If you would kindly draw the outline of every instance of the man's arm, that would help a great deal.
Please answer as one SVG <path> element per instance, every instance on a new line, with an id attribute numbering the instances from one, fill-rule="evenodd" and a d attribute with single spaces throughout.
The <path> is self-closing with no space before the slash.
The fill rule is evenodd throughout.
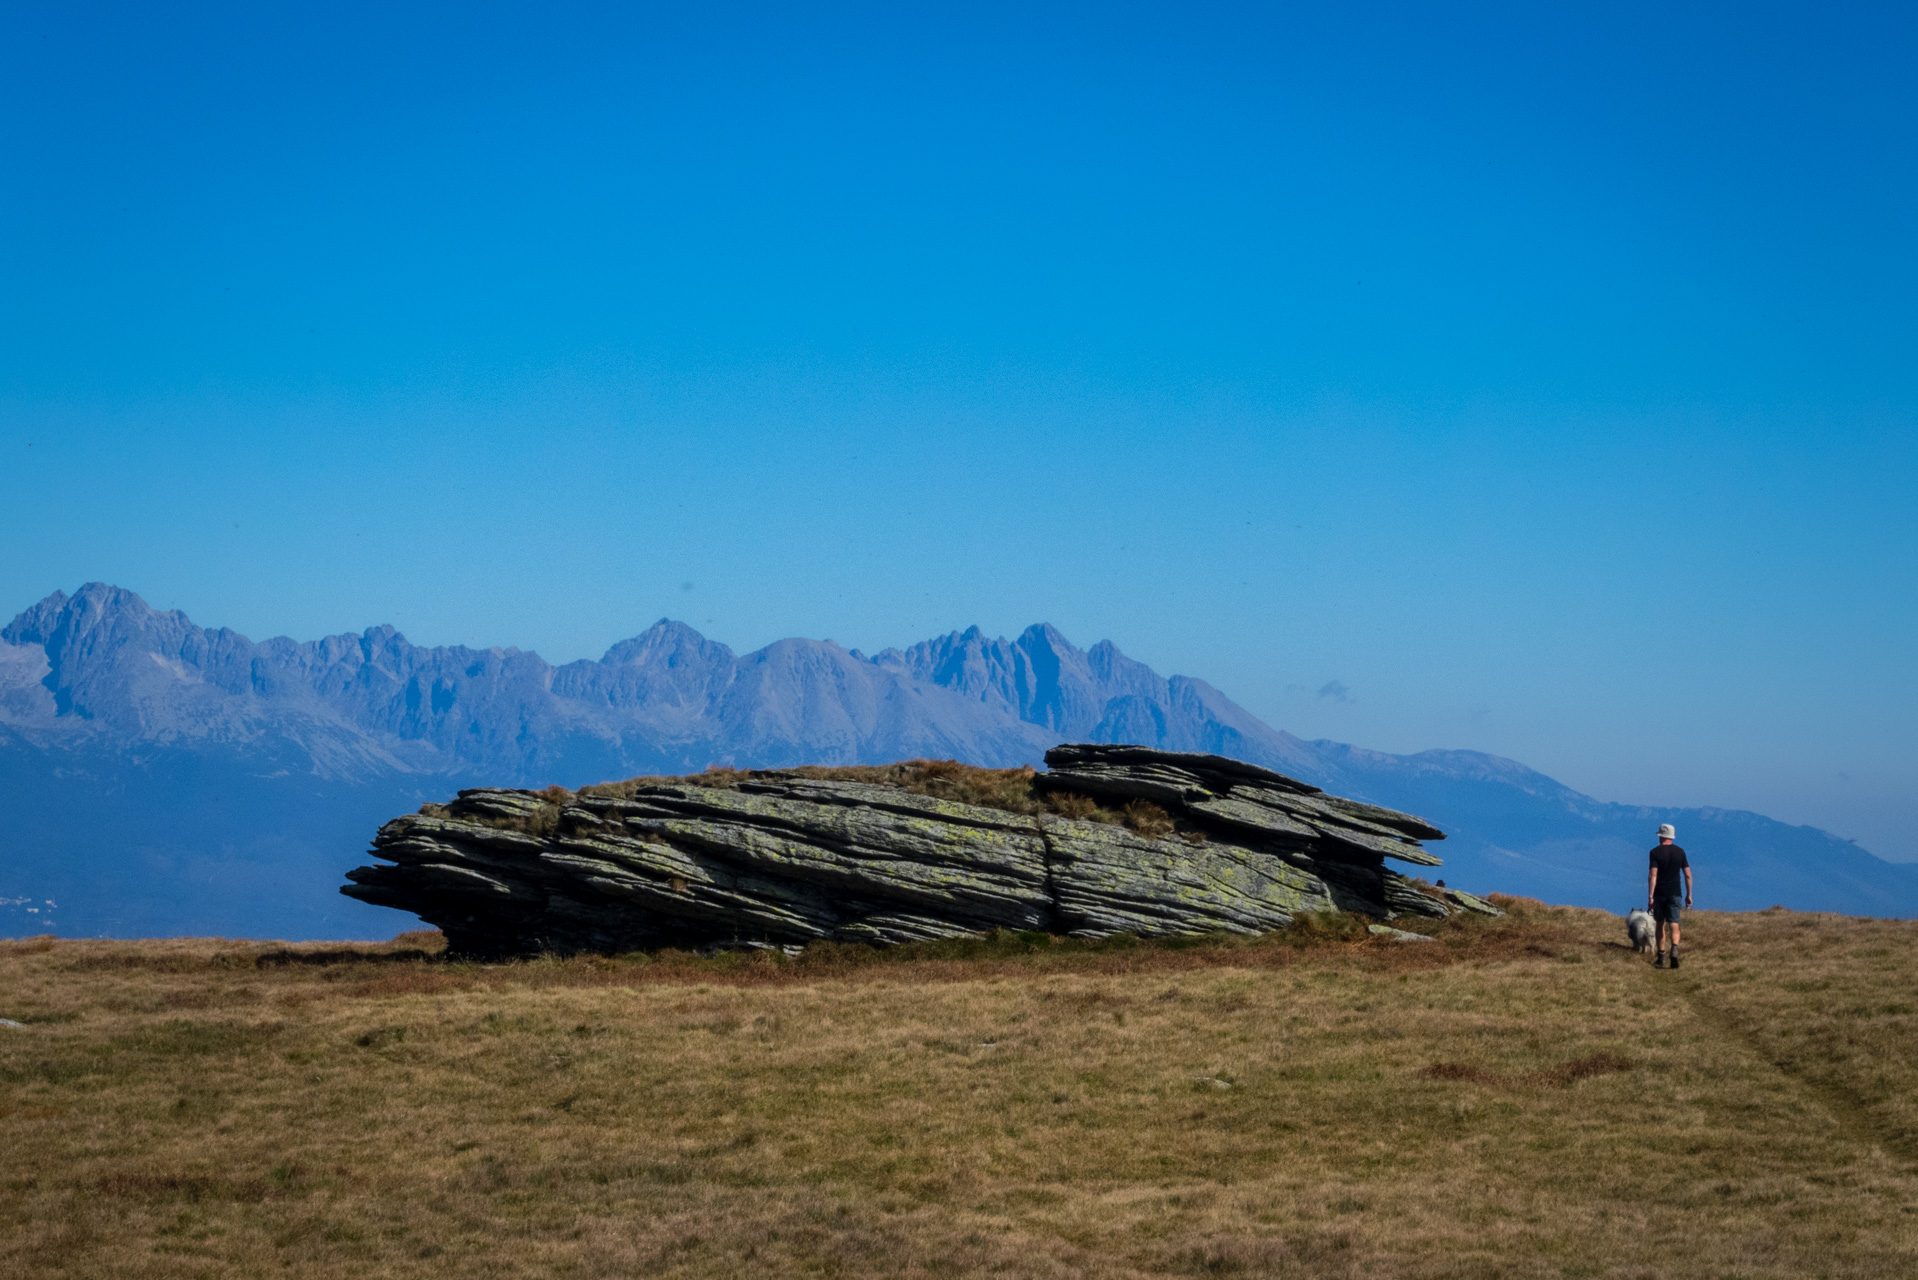
<path id="1" fill-rule="evenodd" d="M 1652 905 L 1656 887 L 1658 871 L 1655 862 L 1648 872 L 1647 902 L 1648 908 Z"/>
<path id="2" fill-rule="evenodd" d="M 1693 878 L 1691 869 L 1688 864 L 1683 871 L 1685 886 L 1685 904 L 1687 908 L 1691 908 L 1693 897 Z"/>

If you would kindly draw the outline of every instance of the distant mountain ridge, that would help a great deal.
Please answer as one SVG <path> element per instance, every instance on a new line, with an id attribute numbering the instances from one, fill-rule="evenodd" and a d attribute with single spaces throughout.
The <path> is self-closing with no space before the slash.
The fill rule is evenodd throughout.
<path id="1" fill-rule="evenodd" d="M 46 744 L 88 734 L 175 746 L 243 744 L 276 734 L 309 750 L 313 774 L 331 781 L 359 781 L 387 772 L 458 775 L 477 770 L 516 781 L 564 776 L 576 781 L 631 773 L 695 770 L 746 751 L 759 764 L 854 760 L 899 753 L 1035 760 L 1050 743 L 1045 732 L 823 642 L 782 640 L 742 659 L 683 624 L 665 620 L 609 650 L 604 659 L 551 666 L 536 654 L 513 649 L 414 646 L 390 626 L 303 643 L 279 638 L 257 643 L 227 629 L 201 630 L 178 612 L 158 612 L 124 589 L 91 583 L 70 598 L 56 592 L 0 631 L 15 684 L 0 693 L 1 724 Z M 19 686 L 19 674 L 42 666 L 43 698 Z"/>
<path id="2" fill-rule="evenodd" d="M 1511 761 L 1462 750 L 1393 756 L 1330 742 L 1306 742 L 1265 724 L 1200 679 L 1160 675 L 1105 640 L 1083 651 L 1042 623 L 1007 641 L 971 628 L 870 657 L 824 641 L 786 639 L 744 656 L 670 619 L 610 648 L 602 658 L 555 665 L 518 648 L 415 647 L 390 625 L 304 643 L 202 628 L 121 588 L 95 583 L 41 600 L 0 631 L 0 789 L 17 821 L 0 839 L 0 931 L 37 932 L 51 918 L 63 932 L 238 932 L 344 936 L 393 931 L 397 918 L 325 896 L 383 818 L 464 785 L 564 785 L 722 764 L 757 767 L 951 757 L 982 765 L 1040 764 L 1045 749 L 1064 740 L 1127 742 L 1242 757 L 1353 797 L 1422 814 L 1449 832 L 1446 875 L 1462 886 L 1619 907 L 1640 891 L 1632 876 L 1655 821 L 1677 821 L 1704 835 L 1706 899 L 1724 906 L 1798 905 L 1876 914 L 1918 914 L 1918 869 L 1887 864 L 1828 834 L 1747 814 L 1602 804 Z M 84 833 L 60 816 L 73 805 L 91 814 Z"/>

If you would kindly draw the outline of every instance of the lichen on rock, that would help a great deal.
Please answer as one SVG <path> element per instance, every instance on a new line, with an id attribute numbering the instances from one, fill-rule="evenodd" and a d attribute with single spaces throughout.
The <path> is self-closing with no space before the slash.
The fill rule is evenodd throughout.
<path id="1" fill-rule="evenodd" d="M 477 956 L 691 947 L 794 947 L 825 939 L 886 944 L 1009 929 L 1090 936 L 1258 932 L 1284 926 L 1302 912 L 1347 911 L 1379 920 L 1495 910 L 1467 894 L 1432 888 L 1385 867 L 1385 858 L 1436 866 L 1419 842 L 1444 836 L 1419 818 L 1323 794 L 1306 783 L 1227 757 L 1101 744 L 1068 744 L 1047 753 L 1048 770 L 976 770 L 950 762 L 917 761 L 884 767 L 713 772 L 684 778 L 647 778 L 565 792 L 479 788 L 385 824 L 372 851 L 391 865 L 356 868 L 343 894 L 416 913 L 445 932 L 452 952 Z"/>

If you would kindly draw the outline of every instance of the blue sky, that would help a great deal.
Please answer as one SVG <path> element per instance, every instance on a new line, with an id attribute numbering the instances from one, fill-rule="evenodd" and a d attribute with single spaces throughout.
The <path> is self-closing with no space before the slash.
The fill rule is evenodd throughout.
<path id="1" fill-rule="evenodd" d="M 1104 637 L 1163 671 L 1201 675 L 1280 727 L 1395 751 L 1464 746 L 1513 756 L 1608 800 L 1746 807 L 1831 829 L 1888 856 L 1918 857 L 1918 680 L 1912 669 L 1918 553 L 1918 95 L 1913 21 L 1895 5 L 921 7 L 199 6 L 191 11 L 19 4 L 0 23 L 0 615 L 95 578 L 248 634 L 308 637 L 391 621 L 420 643 L 520 644 L 557 661 L 592 655 L 668 614 L 742 650 L 797 633 L 872 650 L 974 623 L 1005 634 L 1044 618 L 1083 645 Z"/>

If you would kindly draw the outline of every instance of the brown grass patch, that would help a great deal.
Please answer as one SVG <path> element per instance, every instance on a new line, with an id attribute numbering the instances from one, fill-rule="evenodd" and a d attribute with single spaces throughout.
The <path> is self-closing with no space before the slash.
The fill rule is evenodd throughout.
<path id="1" fill-rule="evenodd" d="M 448 972 L 424 967 L 418 967 L 354 983 L 346 988 L 346 994 L 357 999 L 409 995 L 436 995 L 450 992 L 471 990 L 478 985 L 478 978 L 472 974 Z"/>
<path id="2" fill-rule="evenodd" d="M 1158 805 L 1145 800 L 1132 800 L 1123 807 L 1124 824 L 1137 833 L 1148 838 L 1159 838 L 1173 834 L 1174 822 L 1166 811 Z"/>
<path id="3" fill-rule="evenodd" d="M 1554 1083 L 1568 1084 L 1574 1081 L 1609 1074 L 1628 1072 L 1636 1069 L 1637 1064 L 1633 1059 L 1617 1053 L 1601 1052 L 1566 1062 L 1548 1070 L 1542 1075 Z"/>
<path id="4" fill-rule="evenodd" d="M 1499 1074 L 1469 1064 L 1446 1062 L 1436 1063 L 1420 1069 L 1417 1074 L 1422 1078 L 1497 1086 L 1542 1085 L 1568 1085 L 1578 1080 L 1635 1070 L 1637 1064 L 1630 1058 L 1615 1053 L 1601 1052 L 1575 1059 L 1535 1072 L 1519 1075 Z"/>
<path id="5" fill-rule="evenodd" d="M 0 1273 L 30 1277 L 724 1277 L 743 1275 L 1074 1277 L 1626 1277 L 1659 1274 L 1875 1277 L 1918 1271 L 1918 1165 L 1899 1144 L 1918 1112 L 1918 925 L 1782 913 L 1688 918 L 1686 969 L 1660 972 L 1614 944 L 1616 917 L 1509 900 L 1506 920 L 1445 922 L 1435 944 L 1380 944 L 1328 917 L 1267 937 L 1097 944 L 1014 934 L 893 950 L 829 947 L 794 958 L 654 956 L 478 965 L 440 959 L 434 937 L 374 946 L 68 941 L 0 952 L 0 1015 L 28 1024 L 0 1034 L 0 1105 L 8 1157 L 0 1181 Z M 312 960 L 257 962 L 288 950 Z"/>
<path id="6" fill-rule="evenodd" d="M 150 1202 L 182 1201 L 188 1203 L 217 1200 L 239 1203 L 257 1203 L 271 1194 L 272 1184 L 265 1178 L 234 1179 L 209 1173 L 183 1173 L 116 1172 L 100 1176 L 94 1183 L 94 1191 L 103 1196 Z"/>

